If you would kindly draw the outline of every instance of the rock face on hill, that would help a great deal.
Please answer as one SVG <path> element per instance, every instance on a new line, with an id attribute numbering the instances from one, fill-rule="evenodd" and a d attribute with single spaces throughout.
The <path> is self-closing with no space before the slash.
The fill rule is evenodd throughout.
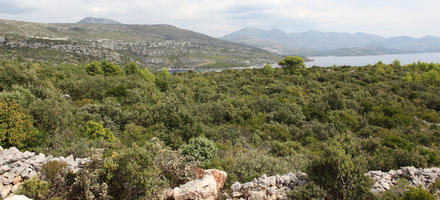
<path id="1" fill-rule="evenodd" d="M 15 191 L 19 188 L 23 181 L 31 178 L 35 176 L 39 176 L 40 169 L 43 164 L 50 161 L 54 161 L 65 162 L 70 169 L 75 172 L 81 169 L 86 162 L 88 162 L 88 159 L 74 158 L 73 156 L 69 156 L 65 158 L 61 157 L 46 156 L 42 153 L 38 154 L 29 151 L 21 152 L 14 147 L 7 149 L 3 150 L 0 145 L 0 192 L 1 198 L 5 198 Z"/>

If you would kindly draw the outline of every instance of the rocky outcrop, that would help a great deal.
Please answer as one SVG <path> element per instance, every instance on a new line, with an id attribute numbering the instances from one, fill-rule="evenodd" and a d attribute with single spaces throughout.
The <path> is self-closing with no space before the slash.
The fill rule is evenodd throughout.
<path id="1" fill-rule="evenodd" d="M 168 192 L 166 199 L 183 200 L 216 200 L 219 194 L 220 189 L 222 188 L 226 180 L 227 176 L 226 172 L 221 171 L 213 169 L 203 171 L 203 175 L 200 179 L 188 182 L 183 185 L 179 186 Z"/>
<path id="2" fill-rule="evenodd" d="M 46 156 L 42 153 L 38 154 L 29 151 L 21 152 L 16 148 L 12 147 L 8 149 L 3 150 L 0 145 L 0 192 L 1 198 L 5 198 L 15 191 L 19 188 L 23 181 L 31 178 L 35 176 L 39 176 L 40 169 L 43 164 L 50 161 L 54 161 L 65 162 L 71 171 L 75 172 L 81 169 L 82 167 L 88 160 L 86 157 L 85 159 L 77 158 L 75 159 L 72 155 L 65 158 L 61 157 Z"/>
<path id="3" fill-rule="evenodd" d="M 287 192 L 294 187 L 308 183 L 308 178 L 306 174 L 301 172 L 295 173 L 297 174 L 291 173 L 282 176 L 278 175 L 268 177 L 264 174 L 259 178 L 254 179 L 253 181 L 241 184 L 239 182 L 235 182 L 231 187 L 232 194 L 227 196 L 225 195 L 227 199 L 237 199 L 260 200 L 288 200 Z"/>
<path id="4" fill-rule="evenodd" d="M 410 185 L 415 186 L 421 186 L 427 188 L 433 183 L 440 177 L 440 168 L 426 168 L 426 169 L 411 167 L 403 167 L 398 170 L 390 170 L 389 172 L 375 171 L 371 171 L 365 174 L 372 178 L 375 182 L 372 188 L 372 192 L 377 193 L 383 192 L 390 189 L 394 185 L 396 184 L 397 180 L 402 179 L 407 179 L 410 183 Z"/>

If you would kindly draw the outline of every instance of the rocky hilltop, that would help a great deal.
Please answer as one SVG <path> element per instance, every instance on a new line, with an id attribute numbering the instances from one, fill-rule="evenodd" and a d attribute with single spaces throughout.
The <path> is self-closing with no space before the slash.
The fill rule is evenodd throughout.
<path id="1" fill-rule="evenodd" d="M 197 67 L 219 63 L 234 66 L 246 66 L 276 62 L 280 60 L 279 56 L 257 48 L 238 44 L 210 37 L 202 34 L 168 25 L 131 25 L 111 23 L 95 19 L 90 19 L 80 23 L 70 24 L 43 24 L 4 20 L 0 20 L 0 56 L 14 58 L 20 56 L 29 60 L 60 63 L 87 63 L 92 61 L 105 59 L 120 64 L 125 64 L 129 62 L 135 62 L 153 68 L 180 68 Z"/>
<path id="2" fill-rule="evenodd" d="M 85 18 L 81 20 L 78 22 L 76 23 L 81 24 L 123 24 L 119 22 L 111 19 L 103 18 L 86 17 Z"/>

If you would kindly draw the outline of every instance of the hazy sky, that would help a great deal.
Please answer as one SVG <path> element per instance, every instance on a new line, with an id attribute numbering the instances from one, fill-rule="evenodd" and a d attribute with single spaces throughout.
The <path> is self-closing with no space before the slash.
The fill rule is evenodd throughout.
<path id="1" fill-rule="evenodd" d="M 276 28 L 289 32 L 293 32 L 313 30 L 322 31 L 355 32 L 364 32 L 388 36 L 406 35 L 419 37 L 426 35 L 433 35 L 440 36 L 440 0 L 0 0 L 0 18 L 49 23 L 70 22 L 75 22 L 86 16 L 111 18 L 127 24 L 169 24 L 215 36 L 220 36 L 245 27 L 255 27 L 267 29 Z"/>

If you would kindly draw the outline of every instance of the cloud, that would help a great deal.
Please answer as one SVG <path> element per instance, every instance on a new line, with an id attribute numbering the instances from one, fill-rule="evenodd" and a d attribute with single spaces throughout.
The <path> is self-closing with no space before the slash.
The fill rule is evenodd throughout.
<path id="1" fill-rule="evenodd" d="M 300 0 L 167 0 L 41 0 L 0 0 L 0 17 L 4 18 L 43 22 L 75 22 L 86 16 L 102 17 L 111 18 L 125 23 L 140 24 L 170 24 L 215 36 L 220 36 L 245 27 L 276 28 L 289 32 L 305 31 L 309 30 L 351 32 L 366 32 L 388 36 L 401 35 L 421 36 L 426 35 L 440 35 L 440 27 L 436 25 L 440 19 L 440 12 L 436 12 L 440 5 L 440 1 L 436 0 Z"/>
<path id="2" fill-rule="evenodd" d="M 35 10 L 35 8 L 24 6 L 18 2 L 4 0 L 0 0 L 0 13 L 7 14 L 22 14 L 31 12 Z"/>

